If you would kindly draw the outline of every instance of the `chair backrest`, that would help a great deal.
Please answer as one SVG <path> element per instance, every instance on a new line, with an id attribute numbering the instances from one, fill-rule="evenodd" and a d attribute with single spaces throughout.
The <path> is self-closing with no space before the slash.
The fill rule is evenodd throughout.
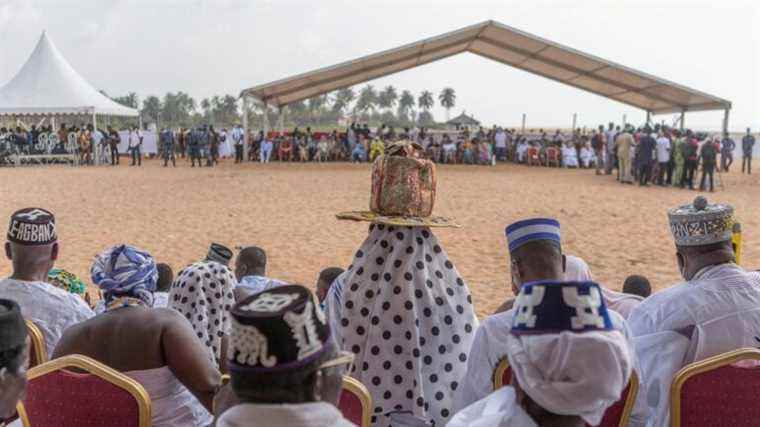
<path id="1" fill-rule="evenodd" d="M 151 423 L 150 397 L 138 382 L 90 358 L 80 355 L 70 355 L 44 363 L 28 371 L 28 382 L 26 398 L 19 404 L 17 409 L 25 427 L 117 426 L 122 427 L 149 427 Z M 86 373 L 73 372 L 72 368 Z"/>
<path id="2" fill-rule="evenodd" d="M 360 427 L 369 427 L 370 425 L 372 406 L 372 401 L 370 393 L 362 383 L 354 378 L 347 376 L 343 376 L 343 386 L 339 401 L 338 407 L 345 418 L 354 424 Z"/>
<path id="3" fill-rule="evenodd" d="M 698 426 L 711 425 L 756 426 L 760 417 L 760 405 L 757 405 L 757 398 L 760 394 L 760 350 L 753 348 L 743 348 L 702 360 L 685 366 L 675 375 L 670 391 L 671 407 L 670 426 Z"/>
<path id="4" fill-rule="evenodd" d="M 621 394 L 620 399 L 606 410 L 599 427 L 626 427 L 635 403 L 639 387 L 639 382 L 636 373 L 633 371 L 628 384 Z M 503 358 L 498 364 L 493 376 L 493 380 L 494 390 L 510 384 L 512 375 L 507 358 Z"/>
<path id="5" fill-rule="evenodd" d="M 636 372 L 633 370 L 628 384 L 621 393 L 620 399 L 611 406 L 607 408 L 601 421 L 598 427 L 627 427 L 629 424 L 629 419 L 631 414 L 638 394 L 639 386 L 639 381 Z"/>
<path id="6" fill-rule="evenodd" d="M 558 160 L 558 155 L 559 153 L 557 148 L 553 147 L 549 147 L 546 151 L 547 155 L 547 158 L 552 161 Z"/>
<path id="7" fill-rule="evenodd" d="M 494 372 L 493 379 L 493 389 L 496 390 L 511 383 L 511 369 L 510 369 L 508 360 L 505 356 L 498 364 Z"/>
<path id="8" fill-rule="evenodd" d="M 45 341 L 41 331 L 30 319 L 25 321 L 30 340 L 29 363 L 28 367 L 31 368 L 44 363 L 48 361 L 48 355 Z"/>

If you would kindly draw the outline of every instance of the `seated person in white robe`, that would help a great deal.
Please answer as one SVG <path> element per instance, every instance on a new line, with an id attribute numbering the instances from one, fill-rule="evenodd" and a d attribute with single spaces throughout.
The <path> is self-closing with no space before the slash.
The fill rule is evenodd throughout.
<path id="1" fill-rule="evenodd" d="M 0 298 L 15 300 L 21 308 L 21 312 L 24 318 L 32 321 L 42 332 L 46 344 L 48 355 L 52 353 L 64 330 L 73 325 L 93 317 L 94 313 L 82 298 L 65 290 L 46 282 L 48 275 L 58 257 L 59 246 L 57 240 L 55 219 L 53 214 L 41 208 L 26 208 L 15 212 L 11 218 L 5 246 L 6 255 L 13 264 L 13 272 L 11 276 L 0 281 Z"/>
<path id="2" fill-rule="evenodd" d="M 633 348 L 620 331 L 614 329 L 601 295 L 600 287 L 592 282 L 534 282 L 524 285 L 516 303 L 515 315 L 505 339 L 506 353 L 512 375 L 511 385 L 503 387 L 458 412 L 449 423 L 447 427 L 532 427 L 554 425 L 581 427 L 585 425 L 599 425 L 607 408 L 618 401 L 633 371 Z"/>
<path id="3" fill-rule="evenodd" d="M 523 164 L 526 160 L 526 154 L 529 147 L 529 146 L 525 140 L 523 139 L 518 143 L 517 148 L 517 152 L 518 162 Z"/>
<path id="4" fill-rule="evenodd" d="M 563 144 L 562 149 L 562 161 L 563 167 L 570 167 L 575 168 L 579 167 L 577 152 L 571 143 Z"/>
<path id="5" fill-rule="evenodd" d="M 243 299 L 245 296 L 250 295 L 279 286 L 285 285 L 285 282 L 275 279 L 266 276 L 267 256 L 264 249 L 254 246 L 242 248 L 236 257 L 234 273 L 238 282 L 235 292 L 238 300 Z"/>
<path id="6" fill-rule="evenodd" d="M 513 289 L 518 289 L 525 283 L 539 281 L 565 281 L 565 257 L 562 253 L 559 221 L 547 218 L 534 218 L 516 222 L 507 227 L 506 232 L 510 252 Z M 511 304 L 507 303 L 501 308 L 505 310 L 485 318 L 476 332 L 468 360 L 467 373 L 455 396 L 455 410 L 459 410 L 488 395 L 492 390 L 492 376 L 498 364 L 509 352 L 505 344 L 509 334 L 514 313 Z M 630 342 L 631 336 L 624 318 L 615 311 L 608 310 L 613 329 L 620 331 Z M 632 425 L 643 425 L 648 414 L 643 401 L 637 400 L 637 405 L 632 416 Z"/>
<path id="7" fill-rule="evenodd" d="M 709 204 L 704 197 L 698 196 L 692 204 L 683 205 L 668 212 L 671 231 L 675 240 L 677 262 L 684 281 L 654 294 L 646 299 L 634 309 L 629 318 L 631 330 L 637 342 L 647 342 L 648 337 L 664 333 L 681 334 L 689 343 L 686 355 L 675 352 L 661 356 L 672 358 L 676 368 L 716 355 L 744 347 L 756 347 L 760 329 L 760 273 L 746 271 L 735 263 L 735 256 L 731 242 L 734 219 L 733 207 L 726 204 Z M 656 367 L 660 364 L 652 364 L 655 370 L 643 374 L 653 382 L 671 383 L 672 375 L 664 376 Z M 669 405 L 668 395 L 661 395 L 659 401 L 655 402 L 658 408 Z M 643 360 L 651 356 L 650 352 L 640 351 L 637 345 L 638 356 Z M 668 420 L 659 418 L 656 423 L 666 425 Z"/>
<path id="8" fill-rule="evenodd" d="M 596 162 L 596 157 L 594 152 L 587 142 L 585 145 L 581 147 L 580 153 L 580 157 L 581 163 L 584 168 L 590 168 L 591 164 Z"/>
<path id="9" fill-rule="evenodd" d="M 352 353 L 338 351 L 330 332 L 330 328 L 314 294 L 301 285 L 285 285 L 250 296 L 236 304 L 231 311 L 232 331 L 228 355 L 232 383 L 222 389 L 215 402 L 217 414 L 222 413 L 216 425 L 220 427 L 254 426 L 271 427 L 349 427 L 354 425 L 343 417 L 336 407 L 342 386 L 342 377 L 353 360 Z"/>
<path id="10" fill-rule="evenodd" d="M 177 311 L 167 308 L 153 308 L 153 293 L 158 275 L 154 260 L 148 253 L 128 245 L 120 245 L 107 250 L 95 258 L 91 270 L 93 282 L 102 289 L 106 303 L 105 312 L 67 329 L 56 347 L 52 359 L 73 354 L 85 355 L 127 375 L 141 384 L 151 398 L 151 425 L 155 427 L 205 427 L 213 421 L 210 412 L 215 391 L 221 386 L 221 376 L 204 345 L 197 337 L 190 323 Z"/>

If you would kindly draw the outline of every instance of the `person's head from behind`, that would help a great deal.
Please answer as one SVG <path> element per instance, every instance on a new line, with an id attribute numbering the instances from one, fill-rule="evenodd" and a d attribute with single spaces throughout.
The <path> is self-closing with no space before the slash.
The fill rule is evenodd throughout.
<path id="1" fill-rule="evenodd" d="M 44 280 L 58 257 L 58 248 L 55 217 L 51 212 L 40 208 L 27 208 L 16 211 L 12 216 L 9 225 L 5 247 L 6 255 L 13 263 L 13 277 L 24 280 Z"/>
<path id="2" fill-rule="evenodd" d="M 156 266 L 158 273 L 158 277 L 156 287 L 156 292 L 167 292 L 170 290 L 174 277 L 172 267 L 165 263 L 158 263 Z"/>
<path id="3" fill-rule="evenodd" d="M 726 204 L 709 204 L 706 198 L 697 195 L 692 204 L 683 205 L 668 211 L 671 231 L 675 242 L 677 263 L 682 276 L 686 280 L 690 280 L 702 269 L 708 266 L 732 262 L 736 259 L 731 241 L 734 221 L 733 207 Z M 710 230 L 709 234 L 704 230 Z"/>
<path id="4" fill-rule="evenodd" d="M 24 398 L 27 383 L 26 370 L 26 362 L 28 358 L 28 332 L 18 304 L 12 300 L 0 299 L 0 421 L 9 418 L 14 414 L 18 401 Z"/>
<path id="5" fill-rule="evenodd" d="M 231 311 L 232 329 L 228 354 L 232 388 L 237 397 L 245 403 L 294 404 L 323 401 L 333 404 L 337 403 L 342 384 L 342 376 L 353 361 L 352 353 L 339 352 L 331 336 L 328 323 L 313 293 L 301 285 L 287 285 L 265 291 L 248 297 L 236 304 Z"/>
<path id="6" fill-rule="evenodd" d="M 526 284 L 521 290 L 515 303 L 515 315 L 510 333 L 506 340 L 506 349 L 512 374 L 512 384 L 515 389 L 517 402 L 539 426 L 568 426 L 599 425 L 606 409 L 617 401 L 628 383 L 633 367 L 633 351 L 623 334 L 614 329 L 599 286 L 592 282 L 541 282 Z"/>
<path id="7" fill-rule="evenodd" d="M 266 276 L 266 271 L 267 257 L 266 253 L 262 248 L 254 246 L 251 246 L 241 249 L 237 256 L 235 263 L 235 268 L 234 272 L 237 279 L 239 282 L 243 277 L 252 275 L 261 276 Z"/>
<path id="8" fill-rule="evenodd" d="M 629 275 L 625 280 L 623 286 L 623 292 L 627 294 L 637 295 L 646 298 L 651 295 L 651 285 L 648 279 L 641 275 Z"/>
<path id="9" fill-rule="evenodd" d="M 149 253 L 133 246 L 122 244 L 108 249 L 97 255 L 94 260 L 90 270 L 92 282 L 100 288 L 103 294 L 106 305 L 119 304 L 122 299 L 128 298 L 146 307 L 152 307 L 158 278 L 158 271 L 154 259 Z"/>
<path id="10" fill-rule="evenodd" d="M 505 231 L 509 248 L 511 262 L 510 266 L 513 291 L 516 295 L 523 283 L 540 280 L 562 280 L 565 269 L 565 257 L 562 252 L 561 246 L 560 225 L 558 221 L 548 218 L 534 218 L 516 222 L 508 226 Z"/>
<path id="11" fill-rule="evenodd" d="M 316 294 L 320 302 L 324 301 L 331 286 L 338 276 L 344 272 L 344 269 L 337 267 L 330 267 L 322 270 L 319 275 L 316 286 Z"/>

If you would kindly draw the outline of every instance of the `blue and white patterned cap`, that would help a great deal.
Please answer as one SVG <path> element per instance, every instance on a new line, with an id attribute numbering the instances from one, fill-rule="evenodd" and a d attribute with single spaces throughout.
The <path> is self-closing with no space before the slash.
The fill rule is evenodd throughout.
<path id="1" fill-rule="evenodd" d="M 561 243 L 560 225 L 557 220 L 549 218 L 534 218 L 516 222 L 506 227 L 505 232 L 508 242 L 510 252 L 514 251 L 521 246 L 531 241 L 544 240 L 555 242 L 559 247 Z"/>
<path id="2" fill-rule="evenodd" d="M 604 300 L 599 285 L 593 282 L 574 282 L 538 281 L 524 284 L 517 297 L 514 307 L 514 316 L 511 331 L 512 335 L 531 334 L 542 334 L 559 333 L 564 331 L 575 332 L 600 331 L 607 331 L 612 329 L 612 323 Z"/>

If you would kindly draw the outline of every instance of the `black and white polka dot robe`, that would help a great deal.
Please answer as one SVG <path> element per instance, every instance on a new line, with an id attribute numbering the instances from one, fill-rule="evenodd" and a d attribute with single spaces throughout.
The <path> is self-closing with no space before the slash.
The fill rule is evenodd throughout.
<path id="1" fill-rule="evenodd" d="M 431 231 L 423 227 L 399 227 L 372 225 L 369 236 L 355 255 L 354 261 L 344 276 L 340 312 L 339 333 L 342 347 L 356 355 L 355 365 L 351 375 L 367 386 L 373 398 L 373 425 L 386 427 L 390 421 L 384 414 L 394 410 L 411 411 L 417 416 L 435 420 L 435 426 L 444 426 L 452 414 L 453 396 L 466 372 L 467 360 L 477 323 L 469 289 Z"/>

